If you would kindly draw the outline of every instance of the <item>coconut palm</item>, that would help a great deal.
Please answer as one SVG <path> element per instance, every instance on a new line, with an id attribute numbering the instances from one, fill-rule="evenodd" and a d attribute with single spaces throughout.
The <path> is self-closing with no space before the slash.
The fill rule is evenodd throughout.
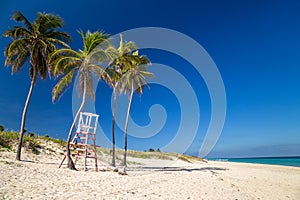
<path id="1" fill-rule="evenodd" d="M 113 93 L 113 102 L 112 123 L 112 159 L 111 166 L 115 167 L 116 166 L 115 161 L 115 125 L 116 103 L 117 95 L 120 91 L 120 86 L 119 82 L 121 78 L 123 73 L 122 73 L 128 63 L 128 55 L 130 55 L 133 51 L 137 49 L 135 43 L 131 41 L 127 42 L 123 42 L 123 38 L 121 34 L 120 36 L 120 42 L 119 46 L 117 50 L 118 56 L 109 66 L 107 69 L 107 71 L 110 76 L 112 81 Z"/>
<path id="2" fill-rule="evenodd" d="M 53 73 L 55 77 L 62 76 L 58 83 L 54 87 L 52 92 L 53 94 L 52 98 L 53 102 L 57 101 L 62 95 L 65 90 L 73 81 L 76 74 L 78 75 L 79 80 L 78 84 L 80 95 L 82 92 L 82 101 L 80 106 L 76 114 L 73 122 L 68 133 L 67 144 L 66 149 L 67 147 L 68 169 L 75 169 L 74 163 L 71 157 L 70 148 L 70 142 L 75 125 L 80 113 L 84 106 L 87 95 L 92 99 L 96 98 L 95 97 L 93 85 L 93 75 L 95 75 L 99 78 L 102 78 L 110 83 L 110 79 L 102 65 L 106 61 L 113 60 L 116 56 L 114 48 L 110 47 L 109 43 L 107 39 L 109 35 L 97 31 L 93 33 L 87 31 L 85 35 L 82 31 L 79 31 L 83 41 L 83 50 L 75 51 L 69 48 L 61 49 L 58 50 L 53 53 L 50 58 L 50 62 L 53 67 Z"/>
<path id="3" fill-rule="evenodd" d="M 147 71 L 146 66 L 150 64 L 150 61 L 144 56 L 139 56 L 137 51 L 136 50 L 133 54 L 127 57 L 127 60 L 130 60 L 130 63 L 127 63 L 126 68 L 126 72 L 125 72 L 120 80 L 121 90 L 122 91 L 120 92 L 129 93 L 129 101 L 126 118 L 124 132 L 124 156 L 123 160 L 124 172 L 122 172 L 126 174 L 126 165 L 127 145 L 127 135 L 128 123 L 132 102 L 133 94 L 135 91 L 139 94 L 142 94 L 143 90 L 143 86 L 146 85 L 149 87 L 146 77 L 148 77 L 153 78 L 153 74 Z"/>
<path id="4" fill-rule="evenodd" d="M 2 36 L 9 37 L 13 40 L 7 47 L 5 51 L 6 60 L 4 66 L 12 66 L 12 74 L 19 72 L 21 68 L 29 64 L 29 74 L 31 82 L 30 87 L 23 111 L 20 130 L 20 134 L 16 158 L 17 160 L 21 160 L 21 150 L 27 111 L 31 97 L 33 89 L 36 83 L 38 75 L 42 80 L 46 80 L 47 72 L 51 71 L 46 61 L 50 53 L 52 53 L 59 46 L 69 47 L 65 42 L 69 42 L 71 37 L 66 33 L 57 31 L 57 29 L 63 27 L 63 19 L 52 14 L 38 13 L 34 22 L 32 23 L 20 12 L 15 12 L 11 18 L 17 22 L 21 22 L 22 26 L 15 26 L 11 29 L 6 31 Z"/>

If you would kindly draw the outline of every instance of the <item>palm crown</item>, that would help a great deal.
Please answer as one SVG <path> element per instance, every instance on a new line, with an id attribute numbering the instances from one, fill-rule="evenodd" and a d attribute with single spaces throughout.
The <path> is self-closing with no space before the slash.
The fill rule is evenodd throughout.
<path id="1" fill-rule="evenodd" d="M 31 24 L 20 12 L 15 12 L 12 17 L 12 19 L 18 22 L 22 22 L 24 26 L 14 26 L 12 30 L 7 30 L 3 35 L 6 37 L 11 37 L 13 40 L 8 46 L 5 51 L 6 60 L 5 61 L 5 66 L 9 66 L 12 65 L 12 73 L 18 72 L 25 64 L 28 59 L 30 62 L 30 77 L 34 84 L 35 84 L 38 73 L 43 81 L 46 79 L 47 70 L 49 72 L 52 70 L 47 65 L 46 61 L 49 54 L 55 50 L 57 45 L 68 47 L 68 46 L 65 42 L 70 42 L 70 37 L 67 33 L 63 32 L 56 31 L 57 28 L 61 28 L 63 25 L 63 21 L 60 17 L 50 14 L 46 14 L 38 13 L 37 19 Z"/>
<path id="2" fill-rule="evenodd" d="M 147 57 L 138 55 L 138 51 L 135 51 L 132 55 L 128 56 L 130 57 L 130 61 L 131 62 L 127 63 L 127 67 L 124 71 L 124 73 L 120 81 L 121 88 L 121 92 L 127 93 L 131 91 L 131 90 L 135 91 L 140 94 L 141 94 L 143 90 L 143 86 L 148 84 L 146 77 L 154 78 L 152 73 L 147 71 L 146 66 L 150 64 L 150 60 Z"/>
<path id="3" fill-rule="evenodd" d="M 104 70 L 102 65 L 104 61 L 115 59 L 116 54 L 112 47 L 111 48 L 107 39 L 108 35 L 101 32 L 96 32 L 92 33 L 88 30 L 85 36 L 81 30 L 79 33 L 82 37 L 83 41 L 83 50 L 75 51 L 69 48 L 66 48 L 58 50 L 53 53 L 50 58 L 50 63 L 52 63 L 53 71 L 54 76 L 57 77 L 63 74 L 63 76 L 53 89 L 53 94 L 52 98 L 53 102 L 57 101 L 63 93 L 64 90 L 73 82 L 73 78 L 76 73 L 78 73 L 79 79 L 79 91 L 83 93 L 85 89 L 87 95 L 94 99 L 95 95 L 94 92 L 92 74 L 93 74 L 105 80 L 110 84 L 110 78 Z"/>

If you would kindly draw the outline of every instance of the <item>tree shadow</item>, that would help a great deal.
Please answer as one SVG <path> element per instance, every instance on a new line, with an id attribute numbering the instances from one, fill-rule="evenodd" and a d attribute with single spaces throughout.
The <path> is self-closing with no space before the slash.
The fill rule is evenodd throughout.
<path id="1" fill-rule="evenodd" d="M 127 171 L 164 171 L 166 172 L 171 171 L 169 172 L 184 171 L 188 172 L 197 171 L 224 171 L 229 169 L 217 167 L 207 167 L 197 168 L 179 167 L 128 167 Z"/>
<path id="2" fill-rule="evenodd" d="M 55 165 L 59 165 L 59 163 L 57 162 L 44 162 L 40 161 L 26 160 L 21 160 L 21 162 L 24 162 L 38 164 L 44 164 Z"/>

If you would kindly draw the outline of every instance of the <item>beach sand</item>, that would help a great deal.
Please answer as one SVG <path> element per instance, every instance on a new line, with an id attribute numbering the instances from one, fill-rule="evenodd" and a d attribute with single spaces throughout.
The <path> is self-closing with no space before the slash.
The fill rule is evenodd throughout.
<path id="1" fill-rule="evenodd" d="M 144 165 L 130 165 L 128 168 L 128 175 L 122 176 L 115 172 L 107 171 L 102 171 L 96 172 L 91 162 L 88 171 L 84 171 L 78 166 L 79 171 L 73 171 L 66 168 L 66 165 L 59 169 L 58 166 L 61 160 L 61 156 L 57 155 L 35 155 L 24 152 L 22 155 L 23 161 L 14 161 L 15 153 L 11 152 L 0 152 L 0 199 L 197 199 L 233 199 L 231 200 L 240 199 L 265 199 L 276 200 L 289 199 L 300 200 L 300 168 L 292 167 L 252 164 L 223 162 L 215 162 L 209 161 L 208 163 L 197 161 L 190 163 L 179 160 L 162 160 L 129 158 L 130 162 L 144 163 Z M 108 165 L 100 161 L 100 168 L 105 169 Z"/>

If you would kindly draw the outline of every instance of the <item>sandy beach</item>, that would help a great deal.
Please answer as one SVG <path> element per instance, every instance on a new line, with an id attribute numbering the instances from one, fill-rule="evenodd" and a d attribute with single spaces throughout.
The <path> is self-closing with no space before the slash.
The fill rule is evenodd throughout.
<path id="1" fill-rule="evenodd" d="M 190 163 L 179 160 L 161 160 L 151 159 L 129 158 L 129 160 L 136 162 L 143 163 L 143 165 L 129 165 L 128 170 L 128 175 L 124 176 L 117 174 L 119 173 L 104 170 L 108 165 L 100 160 L 100 171 L 96 172 L 91 163 L 89 171 L 83 171 L 78 163 L 78 171 L 71 171 L 64 166 L 58 170 L 58 166 L 61 160 L 59 155 L 49 155 L 45 156 L 23 153 L 23 161 L 19 162 L 14 160 L 15 153 L 11 152 L 0 152 L 1 181 L 0 186 L 0 199 L 198 199 L 268 199 L 272 200 L 277 199 L 292 199 L 296 200 L 300 199 L 300 168 L 279 166 L 209 161 L 208 163 L 197 161 Z"/>

